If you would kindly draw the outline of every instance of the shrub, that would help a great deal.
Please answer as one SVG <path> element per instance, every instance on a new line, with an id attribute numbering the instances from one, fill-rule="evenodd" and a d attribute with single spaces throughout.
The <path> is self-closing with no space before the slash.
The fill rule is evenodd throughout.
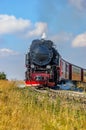
<path id="1" fill-rule="evenodd" d="M 6 80 L 6 74 L 4 72 L 0 72 L 0 80 Z"/>

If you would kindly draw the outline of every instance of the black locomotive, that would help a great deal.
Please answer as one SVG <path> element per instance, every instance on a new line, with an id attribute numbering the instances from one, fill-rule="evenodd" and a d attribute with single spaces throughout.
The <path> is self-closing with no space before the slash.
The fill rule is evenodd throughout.
<path id="1" fill-rule="evenodd" d="M 41 79 L 46 79 L 44 80 L 44 84 L 45 84 L 49 85 L 46 83 L 51 82 L 48 84 L 53 83 L 55 83 L 56 84 L 58 79 L 57 78 L 58 75 L 59 77 L 59 74 L 57 75 L 57 67 L 59 67 L 59 54 L 56 49 L 55 50 L 54 43 L 52 41 L 48 40 L 40 39 L 42 40 L 33 40 L 31 46 L 30 45 L 30 49 L 29 53 L 26 54 L 26 64 L 27 68 L 26 75 L 26 81 L 28 81 L 28 79 L 33 82 L 33 80 L 34 82 L 37 76 L 38 78 L 39 76 L 39 84 L 40 84 L 42 80 L 40 80 Z M 34 79 L 33 78 L 35 74 L 36 77 Z M 42 75 L 46 76 L 44 77 L 40 75 Z M 45 73 L 48 75 L 44 75 Z M 51 77 L 53 78 L 48 78 Z M 38 86 L 38 81 L 37 84 Z M 35 83 L 36 85 L 36 82 Z M 43 82 L 42 83 L 43 85 Z"/>

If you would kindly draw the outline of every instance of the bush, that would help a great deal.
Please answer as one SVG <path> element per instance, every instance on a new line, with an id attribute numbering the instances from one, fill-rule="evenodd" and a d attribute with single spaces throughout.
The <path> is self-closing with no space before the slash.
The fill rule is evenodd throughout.
<path id="1" fill-rule="evenodd" d="M 0 72 L 0 80 L 6 80 L 6 74 L 4 72 Z"/>

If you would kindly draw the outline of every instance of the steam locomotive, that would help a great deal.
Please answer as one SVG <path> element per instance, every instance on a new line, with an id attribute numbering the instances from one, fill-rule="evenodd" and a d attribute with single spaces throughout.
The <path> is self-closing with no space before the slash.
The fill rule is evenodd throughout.
<path id="1" fill-rule="evenodd" d="M 27 70 L 26 69 L 25 76 L 25 82 L 27 86 L 42 86 L 46 87 L 47 86 L 51 87 L 64 82 L 67 80 L 73 81 L 73 83 L 86 83 L 86 69 L 84 69 L 78 66 L 72 64 L 64 60 L 56 49 L 53 42 L 51 40 L 47 40 L 41 39 L 42 40 L 37 39 L 35 40 L 33 40 L 30 46 L 30 48 L 27 54 L 26 55 L 25 62 Z"/>

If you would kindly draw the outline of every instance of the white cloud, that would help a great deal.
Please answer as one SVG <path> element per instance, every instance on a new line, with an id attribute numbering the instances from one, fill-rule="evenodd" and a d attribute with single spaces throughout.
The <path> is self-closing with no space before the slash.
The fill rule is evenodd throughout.
<path id="1" fill-rule="evenodd" d="M 27 38 L 32 37 L 36 36 L 36 37 L 41 35 L 45 32 L 47 31 L 47 24 L 42 22 L 36 22 L 38 23 L 34 23 L 36 24 L 34 25 L 32 30 L 29 30 L 25 36 L 25 37 L 29 37 Z"/>
<path id="2" fill-rule="evenodd" d="M 31 26 L 31 24 L 30 20 L 25 20 L 21 18 L 18 19 L 14 16 L 4 15 L 0 15 L 0 34 L 3 34 L 14 33 L 22 31 Z"/>
<path id="3" fill-rule="evenodd" d="M 72 42 L 72 46 L 75 47 L 86 47 L 86 33 L 82 33 L 84 34 L 81 34 L 75 37 L 75 38 Z"/>
<path id="4" fill-rule="evenodd" d="M 18 37 L 18 35 L 21 36 L 28 38 L 35 36 L 38 36 L 43 35 L 41 34 L 47 30 L 47 24 L 42 22 L 38 22 L 34 24 L 29 20 L 27 20 L 20 18 L 17 19 L 15 16 L 4 15 L 0 15 L 0 35 L 9 34 L 17 34 Z"/>
<path id="5" fill-rule="evenodd" d="M 86 9 L 86 0 L 69 0 L 70 3 L 78 9 L 81 10 Z"/>
<path id="6" fill-rule="evenodd" d="M 4 48 L 0 49 L 0 57 L 10 56 L 14 55 L 18 55 L 19 53 L 7 48 Z"/>

